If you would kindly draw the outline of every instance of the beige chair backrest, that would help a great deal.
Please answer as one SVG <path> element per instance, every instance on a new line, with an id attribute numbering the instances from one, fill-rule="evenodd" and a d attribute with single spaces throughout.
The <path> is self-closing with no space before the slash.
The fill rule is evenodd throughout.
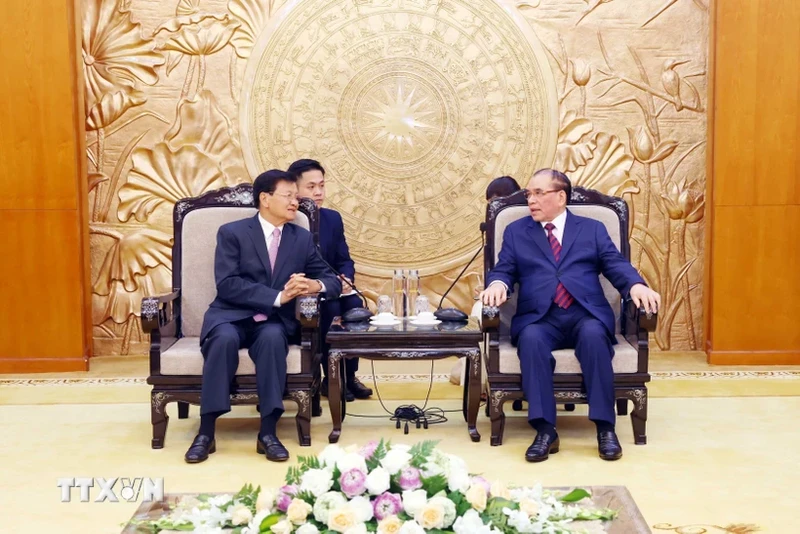
<path id="1" fill-rule="evenodd" d="M 604 224 L 613 243 L 620 251 L 620 219 L 616 212 L 610 207 L 599 205 L 571 205 L 567 208 L 576 215 L 597 220 Z M 503 241 L 503 237 L 506 227 L 513 222 L 524 217 L 530 217 L 530 212 L 527 205 L 506 207 L 496 216 L 494 239 L 495 262 L 497 262 Z M 604 293 L 614 312 L 617 333 L 620 333 L 621 295 L 605 277 L 600 274 L 600 279 Z M 516 310 L 518 288 L 515 287 L 513 295 L 501 309 L 501 336 L 508 335 L 511 322 Z"/>
<path id="2" fill-rule="evenodd" d="M 216 296 L 216 288 L 214 276 L 214 261 L 217 233 L 220 226 L 227 223 L 254 216 L 256 212 L 255 207 L 224 207 L 216 206 L 195 209 L 187 213 L 182 223 L 181 248 L 181 330 L 184 337 L 196 337 L 200 335 L 204 315 L 209 305 Z M 309 220 L 302 211 L 298 211 L 294 223 L 309 231 Z"/>

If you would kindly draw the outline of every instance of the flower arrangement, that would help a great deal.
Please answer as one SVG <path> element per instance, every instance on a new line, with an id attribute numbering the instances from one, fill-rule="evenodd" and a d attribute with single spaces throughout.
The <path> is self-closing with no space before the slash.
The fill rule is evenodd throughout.
<path id="1" fill-rule="evenodd" d="M 572 533 L 605 532 L 603 524 L 617 516 L 616 511 L 594 507 L 588 491 L 581 489 L 564 492 L 546 491 L 541 486 L 512 488 L 469 473 L 465 462 L 459 457 L 442 452 L 432 440 L 410 446 L 381 442 L 369 442 L 361 449 L 328 445 L 317 457 L 299 457 L 299 464 L 288 470 L 285 485 L 275 491 L 246 485 L 235 495 L 201 495 L 181 501 L 168 515 L 157 520 L 139 522 L 137 526 L 151 532 L 177 531 L 294 534 L 399 534 L 454 533 L 459 534 Z"/>

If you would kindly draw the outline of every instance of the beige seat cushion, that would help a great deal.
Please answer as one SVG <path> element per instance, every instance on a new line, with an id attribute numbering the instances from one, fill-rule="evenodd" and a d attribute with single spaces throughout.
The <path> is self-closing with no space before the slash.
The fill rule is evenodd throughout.
<path id="1" fill-rule="evenodd" d="M 161 354 L 161 375 L 181 375 L 202 376 L 204 360 L 200 350 L 199 337 L 185 337 L 180 339 L 168 349 Z M 296 345 L 290 345 L 287 360 L 287 375 L 299 374 L 301 370 L 301 348 Z M 237 376 L 255 374 L 255 366 L 246 349 L 240 349 L 239 354 L 239 364 L 236 372 Z"/>
<path id="2" fill-rule="evenodd" d="M 615 355 L 611 362 L 615 374 L 630 373 L 638 372 L 638 352 L 622 335 L 616 335 L 618 344 L 614 346 Z M 499 371 L 503 374 L 521 374 L 520 363 L 516 348 L 509 341 L 505 340 L 500 343 L 500 349 Z M 581 369 L 573 349 L 561 349 L 553 352 L 556 362 L 555 374 L 581 374 Z"/>

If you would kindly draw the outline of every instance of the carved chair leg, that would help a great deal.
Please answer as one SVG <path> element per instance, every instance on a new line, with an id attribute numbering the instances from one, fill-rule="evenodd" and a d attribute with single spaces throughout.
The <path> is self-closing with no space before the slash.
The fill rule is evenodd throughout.
<path id="1" fill-rule="evenodd" d="M 160 449 L 164 447 L 165 436 L 169 419 L 166 410 L 167 399 L 165 398 L 163 393 L 159 393 L 151 392 L 151 412 L 152 434 L 151 448 L 156 449 Z M 161 398 L 155 398 L 157 394 Z"/>
<path id="2" fill-rule="evenodd" d="M 643 445 L 647 443 L 646 431 L 646 427 L 648 404 L 648 394 L 646 389 L 643 389 L 642 395 L 633 397 L 632 401 L 634 406 L 631 415 L 631 419 L 634 437 L 636 445 Z"/>
<path id="3" fill-rule="evenodd" d="M 312 411 L 311 413 L 312 417 L 318 417 L 322 415 L 321 398 L 320 390 L 317 388 L 315 393 L 312 398 Z"/>
<path id="4" fill-rule="evenodd" d="M 624 416 L 628 415 L 628 399 L 616 399 L 617 415 L 620 416 Z"/>
<path id="5" fill-rule="evenodd" d="M 298 435 L 298 440 L 300 445 L 306 447 L 311 445 L 311 424 L 313 396 L 310 388 L 292 392 L 291 398 L 297 403 L 298 410 L 295 418 Z"/>
<path id="6" fill-rule="evenodd" d="M 494 400 L 491 401 L 490 415 L 492 427 L 491 442 L 491 446 L 498 446 L 502 445 L 504 432 L 505 420 L 504 407 L 505 399 L 501 399 L 495 404 Z"/>
<path id="7" fill-rule="evenodd" d="M 178 415 L 179 419 L 186 419 L 189 417 L 189 413 L 190 403 L 182 401 L 177 401 L 178 409 Z"/>

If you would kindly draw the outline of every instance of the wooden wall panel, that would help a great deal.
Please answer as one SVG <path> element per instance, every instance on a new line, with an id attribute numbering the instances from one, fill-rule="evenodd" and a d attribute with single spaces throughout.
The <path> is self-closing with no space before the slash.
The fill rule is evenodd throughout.
<path id="1" fill-rule="evenodd" d="M 88 286 L 88 232 L 86 210 L 85 134 L 83 124 L 82 80 L 78 60 L 79 37 L 72 0 L 29 0 L 24 2 L 4 2 L 0 15 L 0 117 L 0 280 L 4 291 L 0 303 L 0 372 L 44 372 L 86 370 L 90 351 L 90 314 Z"/>
<path id="2" fill-rule="evenodd" d="M 707 313 L 709 362 L 723 364 L 800 364 L 800 3 L 795 0 L 716 0 L 714 39 L 713 151 L 708 223 L 709 268 Z"/>

